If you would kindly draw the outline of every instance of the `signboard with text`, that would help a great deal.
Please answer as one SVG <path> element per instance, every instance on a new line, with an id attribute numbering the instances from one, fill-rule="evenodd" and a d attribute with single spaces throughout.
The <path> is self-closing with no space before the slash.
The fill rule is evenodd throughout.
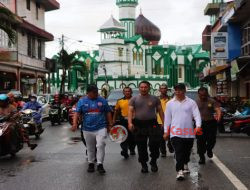
<path id="1" fill-rule="evenodd" d="M 214 32 L 212 33 L 211 44 L 211 58 L 214 59 L 228 59 L 228 34 L 225 32 Z"/>

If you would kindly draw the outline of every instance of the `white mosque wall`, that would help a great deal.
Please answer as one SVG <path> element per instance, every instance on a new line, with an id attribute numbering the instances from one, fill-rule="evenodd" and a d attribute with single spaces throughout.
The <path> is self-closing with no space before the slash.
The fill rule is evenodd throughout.
<path id="1" fill-rule="evenodd" d="M 108 63 L 102 64 L 104 63 L 99 64 L 98 69 L 98 75 L 101 76 L 105 76 L 105 71 L 104 71 L 106 68 L 106 75 L 109 76 L 113 76 L 111 77 L 115 78 L 119 76 L 128 76 L 128 64 L 120 62 L 115 62 L 117 63 Z"/>
<path id="2" fill-rule="evenodd" d="M 146 59 L 147 59 L 146 63 L 147 65 L 147 69 L 146 73 L 149 75 L 152 75 L 152 57 L 149 55 L 147 55 Z"/>
<path id="3" fill-rule="evenodd" d="M 110 45 L 103 45 L 99 47 L 99 53 L 101 61 L 127 61 L 126 50 L 126 49 L 125 45 L 119 44 L 114 44 Z M 122 54 L 119 54 L 119 49 L 121 48 L 122 50 Z"/>
<path id="4" fill-rule="evenodd" d="M 104 37 L 101 41 L 101 44 L 124 44 L 124 39 L 114 38 L 108 38 L 104 39 Z"/>
<path id="5" fill-rule="evenodd" d="M 119 18 L 122 19 L 135 19 L 136 15 L 135 16 L 136 11 L 135 7 L 127 6 L 129 7 L 120 7 L 119 14 Z"/>

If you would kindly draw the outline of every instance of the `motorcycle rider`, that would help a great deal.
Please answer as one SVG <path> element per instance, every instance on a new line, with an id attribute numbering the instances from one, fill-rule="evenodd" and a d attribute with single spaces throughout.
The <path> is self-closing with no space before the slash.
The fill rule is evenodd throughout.
<path id="1" fill-rule="evenodd" d="M 15 100 L 14 94 L 11 92 L 10 91 L 7 95 L 9 99 L 9 103 L 15 107 L 16 109 L 18 105 L 17 104 Z"/>
<path id="2" fill-rule="evenodd" d="M 14 95 L 15 101 L 17 105 L 17 109 L 20 110 L 22 109 L 25 103 L 23 100 L 23 99 L 22 95 Z"/>
<path id="3" fill-rule="evenodd" d="M 30 101 L 24 104 L 23 108 L 21 109 L 24 110 L 29 109 L 33 110 L 37 112 L 37 114 L 33 115 L 34 120 L 37 125 L 37 126 L 41 125 L 42 121 L 41 112 L 42 112 L 42 108 L 41 104 L 37 102 L 37 96 L 35 94 L 31 94 L 29 97 Z M 38 132 L 41 133 L 42 133 L 44 129 L 41 128 L 43 127 L 37 127 Z"/>
<path id="4" fill-rule="evenodd" d="M 60 124 L 61 116 L 61 106 L 60 95 L 59 94 L 55 94 L 54 97 L 54 99 L 51 104 L 52 106 L 52 108 L 57 109 L 58 109 L 58 114 L 59 122 Z"/>
<path id="5" fill-rule="evenodd" d="M 12 117 L 17 117 L 20 115 L 17 113 L 17 109 L 9 102 L 9 99 L 7 95 L 5 94 L 1 94 L 0 97 L 0 117 L 4 116 L 15 115 Z M 31 150 L 34 150 L 37 146 L 37 144 L 31 144 L 29 138 L 29 137 L 25 132 L 25 131 L 21 125 L 20 128 L 20 133 L 23 139 L 23 141 L 27 143 L 28 147 L 30 147 Z M 11 134 L 10 132 L 11 138 L 14 142 L 16 140 L 13 140 L 15 132 L 16 133 L 18 133 L 17 129 L 13 127 L 10 128 Z"/>

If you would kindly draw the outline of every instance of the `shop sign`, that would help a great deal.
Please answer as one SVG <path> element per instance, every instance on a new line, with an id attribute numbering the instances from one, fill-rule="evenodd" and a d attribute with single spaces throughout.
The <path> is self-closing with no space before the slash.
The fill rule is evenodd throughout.
<path id="1" fill-rule="evenodd" d="M 231 62 L 231 81 L 233 81 L 237 80 L 237 75 L 235 75 L 239 72 L 239 68 L 236 60 L 235 60 Z"/>
<path id="2" fill-rule="evenodd" d="M 225 32 L 213 32 L 211 36 L 212 36 L 211 43 L 211 58 L 214 59 L 228 59 L 228 34 Z"/>

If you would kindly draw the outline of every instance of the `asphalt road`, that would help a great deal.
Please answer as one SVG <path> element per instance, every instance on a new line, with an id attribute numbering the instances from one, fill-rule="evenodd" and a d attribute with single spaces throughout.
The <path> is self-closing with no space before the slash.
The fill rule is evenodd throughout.
<path id="1" fill-rule="evenodd" d="M 199 166 L 196 151 L 196 144 L 194 148 L 189 166 L 191 173 L 186 176 L 186 180 L 181 182 L 176 181 L 175 163 L 173 154 L 168 154 L 167 158 L 159 158 L 158 163 L 159 169 L 158 173 L 154 173 L 142 174 L 140 171 L 141 167 L 137 161 L 137 156 L 131 156 L 128 160 L 124 160 L 120 155 L 120 146 L 107 140 L 106 156 L 104 166 L 107 172 L 105 175 L 101 176 L 96 172 L 90 174 L 86 172 L 88 166 L 85 155 L 85 149 L 80 139 L 80 133 L 73 133 L 69 130 L 70 126 L 65 123 L 61 126 L 55 126 L 51 127 L 49 123 L 45 122 L 46 129 L 37 143 L 40 145 L 32 152 L 26 147 L 18 153 L 16 158 L 4 157 L 0 159 L 0 189 L 3 190 L 58 190 L 92 190 L 96 189 L 100 190 L 124 190 L 129 189 L 133 190 L 170 189 L 187 190 L 191 189 L 212 190 L 230 190 L 236 188 L 221 170 L 217 166 L 213 160 L 208 160 L 205 166 Z M 243 184 L 250 189 L 250 138 L 242 135 L 234 137 L 229 136 L 219 137 L 215 151 L 217 156 L 226 167 L 240 179 Z"/>

